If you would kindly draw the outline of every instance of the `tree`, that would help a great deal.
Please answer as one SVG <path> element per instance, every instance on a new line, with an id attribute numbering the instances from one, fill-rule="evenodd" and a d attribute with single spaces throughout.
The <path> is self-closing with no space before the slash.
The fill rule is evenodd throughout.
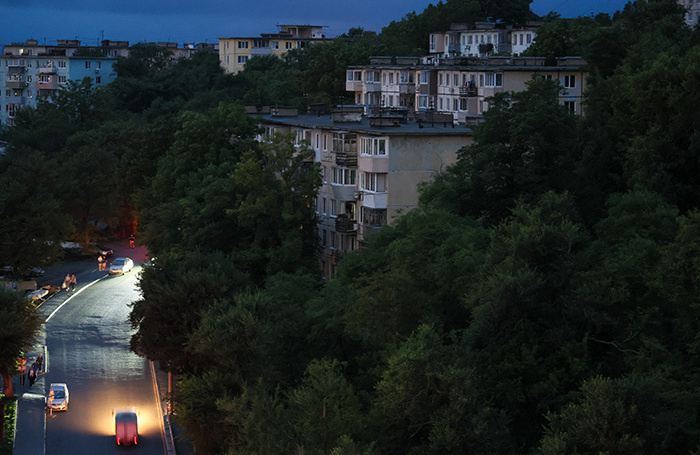
<path id="1" fill-rule="evenodd" d="M 60 242 L 69 238 L 73 231 L 71 219 L 65 212 L 59 197 L 58 184 L 60 177 L 55 161 L 37 151 L 22 147 L 10 149 L 0 162 L 0 209 L 3 214 L 0 224 L 0 258 L 3 264 L 13 266 L 17 272 L 22 273 L 36 266 L 44 265 L 53 260 L 60 259 L 62 253 Z M 41 175 L 41 179 L 37 180 L 37 175 Z"/>
<path id="2" fill-rule="evenodd" d="M 36 310 L 35 306 L 19 292 L 10 291 L 3 288 L 0 292 L 0 374 L 3 380 L 4 396 L 0 398 L 0 439 L 4 439 L 5 404 L 8 397 L 13 397 L 12 375 L 16 374 L 18 360 L 25 350 L 31 348 L 39 333 L 42 321 Z"/>
<path id="3" fill-rule="evenodd" d="M 495 223 L 507 216 L 518 198 L 531 202 L 547 191 L 563 191 L 576 188 L 575 163 L 576 119 L 559 103 L 558 97 L 561 87 L 555 80 L 533 79 L 524 92 L 499 94 L 490 101 L 490 107 L 484 114 L 484 122 L 475 129 L 475 143 L 458 151 L 458 162 L 437 178 L 436 183 L 421 192 L 421 203 L 431 206 L 440 207 L 458 214 L 483 219 L 488 223 Z"/>

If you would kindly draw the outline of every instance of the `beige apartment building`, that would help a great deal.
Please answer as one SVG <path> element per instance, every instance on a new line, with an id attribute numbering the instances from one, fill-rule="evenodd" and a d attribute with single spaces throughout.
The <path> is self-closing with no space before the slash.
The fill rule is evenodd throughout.
<path id="1" fill-rule="evenodd" d="M 400 216 L 418 206 L 418 185 L 430 181 L 448 166 L 456 162 L 458 150 L 472 143 L 472 130 L 466 127 L 455 127 L 451 121 L 442 121 L 438 118 L 419 122 L 407 120 L 405 110 L 389 109 L 374 112 L 366 116 L 362 106 L 338 106 L 331 115 L 298 116 L 293 112 L 272 111 L 260 117 L 266 132 L 258 140 L 277 133 L 294 134 L 297 144 L 306 143 L 315 151 L 315 161 L 322 165 L 323 182 L 316 204 L 319 220 L 318 231 L 322 248 L 319 259 L 324 275 L 330 279 L 335 275 L 336 265 L 345 253 L 358 249 L 374 232 L 392 223 Z M 250 114 L 260 114 L 251 108 Z"/>
<path id="2" fill-rule="evenodd" d="M 279 32 L 263 34 L 257 37 L 241 37 L 219 38 L 219 52 L 220 64 L 226 73 L 235 74 L 243 70 L 248 60 L 254 56 L 273 55 L 278 57 L 291 50 L 304 48 L 308 45 L 330 41 L 323 33 L 323 26 L 301 25 L 278 25 Z"/>
<path id="3" fill-rule="evenodd" d="M 536 77 L 556 80 L 563 86 L 559 101 L 575 114 L 583 114 L 583 97 L 586 86 L 585 61 L 579 57 L 562 57 L 551 63 L 543 57 L 520 57 L 498 56 L 476 59 L 437 58 L 430 56 L 421 58 L 405 58 L 373 57 L 369 65 L 348 68 L 346 78 L 346 89 L 354 94 L 355 104 L 364 106 L 366 114 L 379 107 L 407 109 L 409 118 L 420 113 L 450 114 L 455 124 L 471 124 L 478 121 L 488 108 L 488 98 L 498 93 L 525 91 L 527 82 Z"/>

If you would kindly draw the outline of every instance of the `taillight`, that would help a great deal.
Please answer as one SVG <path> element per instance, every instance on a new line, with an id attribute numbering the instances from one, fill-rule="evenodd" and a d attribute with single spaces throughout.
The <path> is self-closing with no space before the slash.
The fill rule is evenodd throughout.
<path id="1" fill-rule="evenodd" d="M 117 445 L 121 445 L 121 442 L 119 437 L 116 438 Z"/>
<path id="2" fill-rule="evenodd" d="M 137 437 L 138 436 L 134 436 L 134 441 L 133 441 L 136 446 L 138 444 Z"/>

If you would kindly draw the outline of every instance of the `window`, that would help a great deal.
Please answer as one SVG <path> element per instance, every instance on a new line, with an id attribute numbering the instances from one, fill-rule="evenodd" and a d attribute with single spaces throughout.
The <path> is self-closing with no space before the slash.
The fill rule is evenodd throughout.
<path id="1" fill-rule="evenodd" d="M 91 67 L 91 63 L 90 61 L 86 61 L 85 64 L 85 69 L 90 69 Z M 49 66 L 49 64 L 46 65 Z"/>
<path id="2" fill-rule="evenodd" d="M 323 139 L 323 150 L 326 151 L 327 151 L 327 135 L 325 134 L 322 135 Z"/>
<path id="3" fill-rule="evenodd" d="M 333 169 L 333 183 L 343 185 L 355 185 L 356 179 L 356 169 L 339 168 L 335 167 Z"/>
<path id="4" fill-rule="evenodd" d="M 249 56 L 240 56 L 240 54 L 237 58 L 238 64 L 246 64 L 248 57 Z"/>
<path id="5" fill-rule="evenodd" d="M 501 73 L 496 73 L 495 76 L 495 85 L 498 87 L 502 87 L 503 85 L 503 74 Z"/>
<path id="6" fill-rule="evenodd" d="M 95 78 L 96 84 L 101 84 L 101 76 L 96 76 Z"/>
<path id="7" fill-rule="evenodd" d="M 467 111 L 468 109 L 468 100 L 465 98 L 460 98 L 460 103 L 459 110 L 462 111 Z"/>
<path id="8" fill-rule="evenodd" d="M 387 173 L 362 173 L 361 189 L 366 191 L 377 192 L 386 192 Z"/>
<path id="9" fill-rule="evenodd" d="M 367 71 L 366 74 L 366 81 L 369 82 L 380 82 L 380 75 L 379 71 Z"/>
<path id="10" fill-rule="evenodd" d="M 63 60 L 59 61 L 58 62 L 58 68 L 66 68 L 66 61 L 61 61 Z"/>
<path id="11" fill-rule="evenodd" d="M 96 62 L 98 70 L 99 69 L 101 69 L 101 63 L 99 60 L 98 62 Z"/>
<path id="12" fill-rule="evenodd" d="M 293 49 L 293 43 L 288 41 L 285 44 L 285 49 L 289 50 L 292 49 Z"/>
<path id="13" fill-rule="evenodd" d="M 421 71 L 420 74 L 420 83 L 425 84 L 429 83 L 429 75 L 428 71 Z"/>
<path id="14" fill-rule="evenodd" d="M 565 107 L 571 115 L 576 113 L 576 105 L 575 101 L 565 101 L 564 104 Z"/>
<path id="15" fill-rule="evenodd" d="M 347 80 L 350 81 L 361 81 L 362 79 L 362 71 L 356 70 L 349 70 L 351 71 L 347 71 Z"/>
<path id="16" fill-rule="evenodd" d="M 488 87 L 492 87 L 495 86 L 495 74 L 491 72 L 487 72 L 484 76 L 485 76 L 484 86 Z"/>
<path id="17" fill-rule="evenodd" d="M 454 74 L 453 80 L 454 84 L 452 84 L 456 87 L 458 87 L 460 84 L 460 76 L 457 72 L 457 74 Z"/>
<path id="18" fill-rule="evenodd" d="M 238 41 L 238 49 L 248 49 L 249 47 L 249 42 L 247 41 Z"/>
<path id="19" fill-rule="evenodd" d="M 376 138 L 366 137 L 362 139 L 362 149 L 361 153 L 365 155 L 384 156 L 387 152 L 387 138 Z"/>
<path id="20" fill-rule="evenodd" d="M 59 74 L 58 78 L 58 82 L 62 84 L 65 84 L 67 81 L 67 77 L 65 76 L 60 76 Z"/>
<path id="21" fill-rule="evenodd" d="M 567 88 L 575 88 L 576 86 L 576 76 L 574 75 L 565 75 L 564 78 L 564 87 Z"/>

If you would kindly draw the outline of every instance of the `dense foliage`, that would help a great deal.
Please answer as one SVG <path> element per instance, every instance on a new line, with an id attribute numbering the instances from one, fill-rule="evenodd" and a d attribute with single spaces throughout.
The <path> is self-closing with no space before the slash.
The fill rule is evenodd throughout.
<path id="1" fill-rule="evenodd" d="M 258 129 L 239 104 L 336 102 L 344 96 L 342 83 L 345 66 L 365 63 L 369 55 L 421 54 L 429 32 L 493 16 L 517 23 L 530 19 L 529 1 L 494 2 L 448 0 L 391 24 L 376 37 L 355 29 L 333 43 L 290 53 L 286 59 L 253 58 L 240 75 L 223 75 L 214 55 L 204 53 L 173 65 L 158 49 L 143 47 L 119 64 L 119 79 L 104 90 L 73 83 L 55 101 L 18 115 L 16 128 L 2 132 L 11 147 L 0 161 L 1 255 L 22 267 L 41 257 L 54 242 L 72 234 L 86 243 L 95 235 L 95 219 L 111 225 L 138 212 L 140 234 L 156 259 L 140 276 L 141 298 L 132 306 L 132 349 L 177 374 L 176 418 L 201 453 L 244 454 L 527 454 L 700 454 L 699 398 L 700 234 L 698 123 L 700 40 L 685 24 L 675 0 L 636 0 L 614 16 L 565 20 L 549 16 L 531 51 L 546 56 L 584 54 L 590 66 L 585 116 L 571 116 L 558 102 L 558 84 L 534 79 L 525 92 L 503 94 L 492 99 L 472 145 L 459 151 L 458 162 L 421 190 L 421 206 L 371 237 L 362 250 L 344 256 L 336 278 L 323 283 L 316 269 L 315 196 L 320 183 L 318 167 L 309 164 L 309 151 L 283 136 L 265 144 L 254 141 Z M 31 185 L 28 162 L 42 171 L 42 185 Z"/>

